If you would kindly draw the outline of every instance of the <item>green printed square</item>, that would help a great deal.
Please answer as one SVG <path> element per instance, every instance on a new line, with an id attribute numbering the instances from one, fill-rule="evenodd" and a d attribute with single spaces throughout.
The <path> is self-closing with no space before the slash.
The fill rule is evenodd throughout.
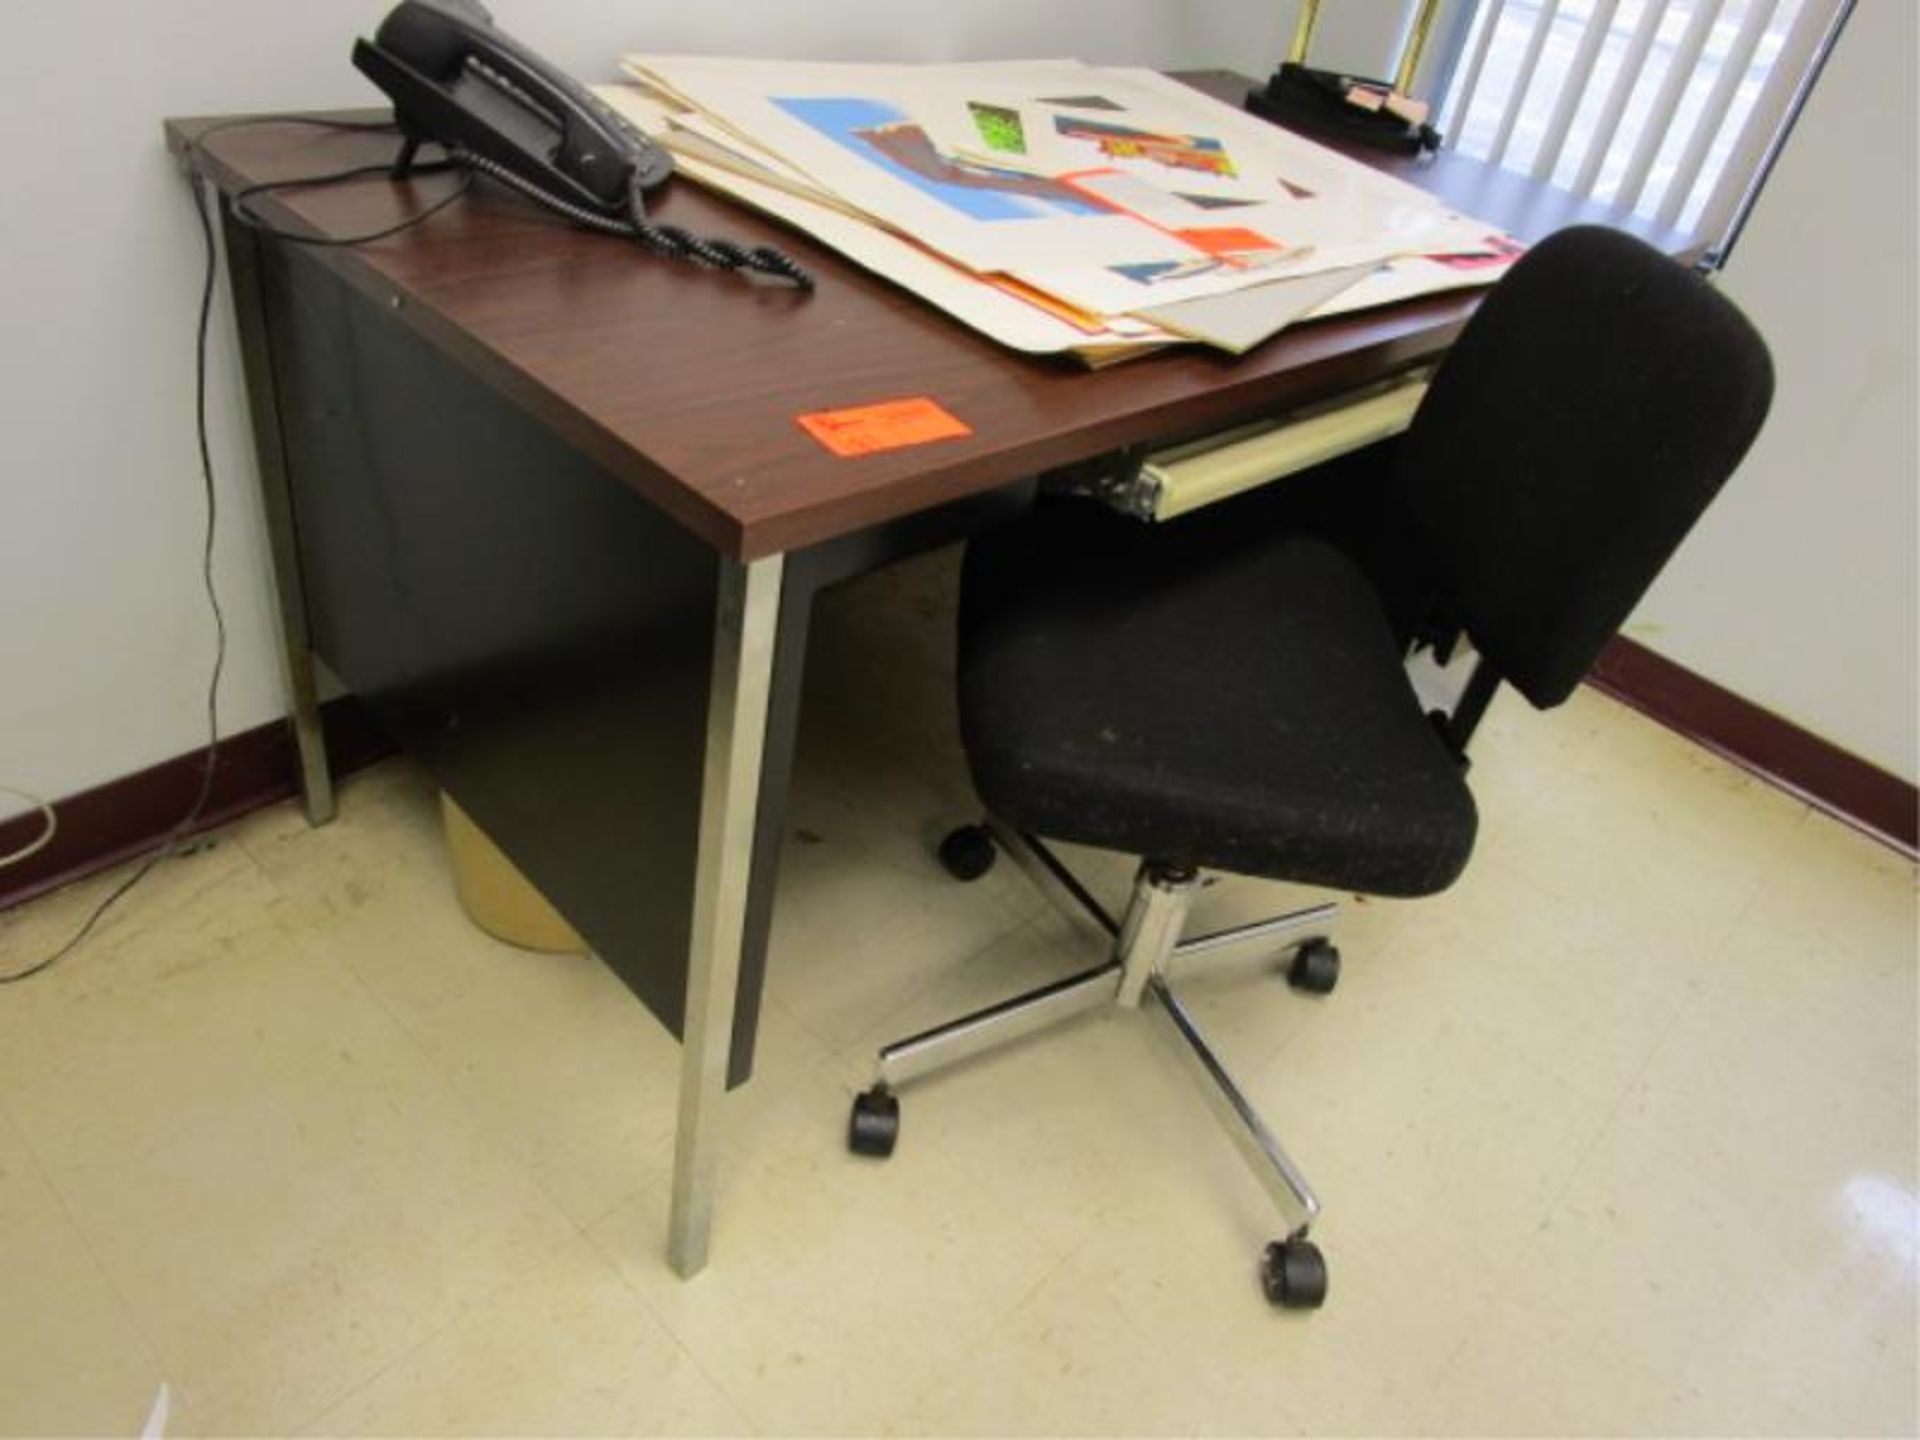
<path id="1" fill-rule="evenodd" d="M 993 151 L 1025 155 L 1027 150 L 1021 118 L 1017 111 L 1009 108 L 969 101 L 969 109 L 985 144 Z"/>

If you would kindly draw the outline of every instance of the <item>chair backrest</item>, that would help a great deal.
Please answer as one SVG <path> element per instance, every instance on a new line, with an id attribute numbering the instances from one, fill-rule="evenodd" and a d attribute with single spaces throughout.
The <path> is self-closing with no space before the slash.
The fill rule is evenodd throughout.
<path id="1" fill-rule="evenodd" d="M 1745 453 L 1768 411 L 1773 371 L 1763 339 L 1730 301 L 1695 274 L 1629 235 L 1596 226 L 1560 231 L 1532 249 L 1495 287 L 1444 360 L 1404 442 L 1396 484 L 1444 605 L 1496 671 L 1540 707 L 1558 704 L 1570 694 Z"/>

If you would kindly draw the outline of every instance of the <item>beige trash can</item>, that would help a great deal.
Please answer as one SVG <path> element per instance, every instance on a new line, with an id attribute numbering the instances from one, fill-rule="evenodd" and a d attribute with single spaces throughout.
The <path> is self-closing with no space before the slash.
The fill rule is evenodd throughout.
<path id="1" fill-rule="evenodd" d="M 536 951 L 584 953 L 588 947 L 581 937 L 444 790 L 439 796 L 458 897 L 463 908 L 479 927 L 509 944 Z"/>

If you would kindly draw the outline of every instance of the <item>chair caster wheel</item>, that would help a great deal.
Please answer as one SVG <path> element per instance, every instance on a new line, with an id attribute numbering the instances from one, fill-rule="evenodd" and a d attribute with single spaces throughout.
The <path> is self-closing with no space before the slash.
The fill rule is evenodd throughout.
<path id="1" fill-rule="evenodd" d="M 854 1097 L 849 1121 L 848 1146 L 853 1153 L 885 1159 L 892 1154 L 896 1143 L 899 1124 L 899 1104 L 897 1098 L 880 1084 Z"/>
<path id="2" fill-rule="evenodd" d="M 940 861 L 951 876 L 964 882 L 971 882 L 984 876 L 993 866 L 997 857 L 997 846 L 985 826 L 969 825 L 954 829 L 941 840 L 938 852 Z"/>
<path id="3" fill-rule="evenodd" d="M 1328 1281 L 1326 1263 L 1319 1249 L 1304 1236 L 1268 1244 L 1262 1259 L 1261 1276 L 1267 1299 L 1275 1306 L 1286 1309 L 1318 1309 L 1325 1301 Z"/>
<path id="4" fill-rule="evenodd" d="M 1340 954 L 1337 948 L 1323 937 L 1315 937 L 1303 943 L 1296 952 L 1287 972 L 1288 983 L 1294 988 L 1308 993 L 1324 995 L 1332 992 L 1337 984 L 1340 971 Z"/>

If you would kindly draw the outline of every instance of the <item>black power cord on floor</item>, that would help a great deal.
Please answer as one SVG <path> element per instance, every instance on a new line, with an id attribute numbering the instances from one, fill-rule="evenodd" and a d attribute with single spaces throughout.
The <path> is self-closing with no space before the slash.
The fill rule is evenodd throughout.
<path id="1" fill-rule="evenodd" d="M 258 117 L 215 124 L 200 132 L 191 144 L 188 179 L 203 243 L 205 261 L 196 331 L 196 430 L 205 509 L 201 580 L 215 629 L 215 651 L 206 698 L 208 743 L 197 794 L 185 814 L 150 853 L 90 913 L 73 936 L 49 954 L 21 970 L 0 974 L 0 985 L 18 983 L 50 969 L 84 942 L 109 911 L 163 862 L 175 856 L 201 820 L 211 797 L 220 752 L 219 693 L 228 651 L 227 624 L 214 581 L 213 558 L 219 517 L 207 421 L 208 354 L 212 308 L 218 268 L 218 249 L 203 187 L 201 144 L 214 132 L 249 125 L 293 123 L 331 129 L 392 132 L 391 124 L 322 120 L 311 117 Z M 397 224 L 365 235 L 328 240 L 273 230 L 244 209 L 244 198 L 266 191 L 326 184 L 392 170 L 388 164 L 247 187 L 234 198 L 233 213 L 241 223 L 284 239 L 311 244 L 355 245 L 392 235 L 424 221 L 466 191 L 472 178 L 464 172 L 453 192 Z M 415 168 L 418 173 L 451 168 L 451 161 Z"/>
<path id="2" fill-rule="evenodd" d="M 102 900 L 70 939 L 43 958 L 21 970 L 0 975 L 0 984 L 18 983 L 47 970 L 79 946 L 111 908 L 163 861 L 171 856 L 200 817 L 211 794 L 218 755 L 218 695 L 227 649 L 227 630 L 213 578 L 212 563 L 217 524 L 217 508 L 206 422 L 206 360 L 209 326 L 216 272 L 216 255 L 211 226 L 197 176 L 192 178 L 193 194 L 206 249 L 206 261 L 197 329 L 196 354 L 196 412 L 206 516 L 202 556 L 202 581 L 216 629 L 215 656 L 207 693 L 209 744 L 198 793 L 188 812 L 152 853 Z"/>

